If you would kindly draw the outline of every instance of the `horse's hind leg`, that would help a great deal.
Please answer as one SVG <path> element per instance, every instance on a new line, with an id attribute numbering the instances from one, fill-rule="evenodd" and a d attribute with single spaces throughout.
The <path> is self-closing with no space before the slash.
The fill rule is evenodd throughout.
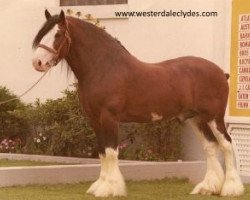
<path id="1" fill-rule="evenodd" d="M 87 192 L 87 193 L 92 194 L 97 197 L 120 196 L 126 196 L 126 188 L 124 180 L 119 168 L 118 163 L 118 140 L 117 136 L 118 132 L 118 122 L 114 118 L 111 113 L 107 111 L 102 112 L 100 120 L 98 122 L 94 121 L 91 123 L 96 133 L 98 146 L 99 155 L 101 162 L 101 170 L 99 179 L 91 185 Z"/>
<path id="2" fill-rule="evenodd" d="M 244 192 L 244 187 L 239 176 L 235 167 L 233 150 L 231 142 L 231 138 L 227 132 L 223 119 L 218 119 L 220 120 L 214 120 L 209 123 L 209 126 L 212 130 L 224 154 L 225 160 L 226 171 L 226 175 L 224 184 L 222 188 L 221 195 L 224 196 L 238 196 L 243 194 Z"/>
<path id="3" fill-rule="evenodd" d="M 207 195 L 216 194 L 220 194 L 221 190 L 224 180 L 224 172 L 219 162 L 217 157 L 218 149 L 218 145 L 215 137 L 214 137 L 212 132 L 206 122 L 197 121 L 194 119 L 189 119 L 188 121 L 191 126 L 192 126 L 193 130 L 196 134 L 202 143 L 207 159 L 207 169 L 205 177 L 203 181 L 196 185 L 191 194 L 198 194 Z"/>

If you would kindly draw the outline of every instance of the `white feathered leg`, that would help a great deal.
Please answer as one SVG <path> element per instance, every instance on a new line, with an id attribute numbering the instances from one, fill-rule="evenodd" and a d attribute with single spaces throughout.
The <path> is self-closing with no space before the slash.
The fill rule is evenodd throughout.
<path id="1" fill-rule="evenodd" d="M 90 193 L 97 197 L 119 196 L 126 196 L 126 188 L 124 180 L 119 168 L 118 163 L 118 150 L 115 150 L 111 148 L 106 148 L 105 151 L 105 156 L 100 156 L 101 160 L 101 171 L 99 179 L 91 185 L 92 186 L 88 189 L 87 193 Z"/>
<path id="2" fill-rule="evenodd" d="M 225 159 L 226 171 L 226 175 L 224 184 L 222 188 L 221 195 L 222 196 L 239 196 L 243 194 L 244 192 L 244 187 L 241 180 L 235 167 L 233 149 L 231 142 L 228 141 L 225 137 L 223 133 L 218 130 L 217 125 L 215 121 L 212 121 L 209 125 L 211 128 L 214 134 L 217 139 L 220 146 L 221 147 L 224 154 Z"/>
<path id="3" fill-rule="evenodd" d="M 200 194 L 204 195 L 219 194 L 222 188 L 222 187 L 224 180 L 224 172 L 218 160 L 217 156 L 218 150 L 218 146 L 215 142 L 211 142 L 207 140 L 204 136 L 203 132 L 199 129 L 195 121 L 190 120 L 190 124 L 198 137 L 201 141 L 207 158 L 207 169 L 206 174 L 203 181 L 196 185 L 191 194 Z"/>

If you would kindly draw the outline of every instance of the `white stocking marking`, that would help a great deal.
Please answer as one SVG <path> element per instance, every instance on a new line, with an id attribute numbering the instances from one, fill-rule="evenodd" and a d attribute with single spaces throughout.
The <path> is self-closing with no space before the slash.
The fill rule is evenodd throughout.
<path id="1" fill-rule="evenodd" d="M 95 195 L 97 197 L 119 196 L 126 196 L 126 188 L 124 180 L 122 175 L 119 169 L 118 162 L 118 150 L 115 150 L 111 148 L 106 148 L 105 152 L 105 156 L 100 155 L 101 163 L 101 170 L 99 179 L 91 185 L 92 186 L 88 189 L 87 193 Z"/>
<path id="2" fill-rule="evenodd" d="M 195 122 L 191 120 L 189 120 L 191 126 L 198 137 L 201 141 L 207 158 L 207 171 L 204 180 L 197 185 L 196 186 L 191 193 L 192 194 L 202 194 L 204 195 L 219 194 L 221 190 L 224 180 L 224 172 L 218 160 L 217 156 L 218 148 L 217 144 L 213 142 L 209 142 L 204 136 L 204 135 L 197 126 Z"/>
<path id="3" fill-rule="evenodd" d="M 226 172 L 226 176 L 224 184 L 222 188 L 221 195 L 224 196 L 238 196 L 243 194 L 244 192 L 244 187 L 239 176 L 235 167 L 234 161 L 234 157 L 232 145 L 224 136 L 225 135 L 218 130 L 218 129 L 215 121 L 213 121 L 209 123 L 209 125 L 218 141 L 219 144 L 224 154 L 225 158 Z"/>

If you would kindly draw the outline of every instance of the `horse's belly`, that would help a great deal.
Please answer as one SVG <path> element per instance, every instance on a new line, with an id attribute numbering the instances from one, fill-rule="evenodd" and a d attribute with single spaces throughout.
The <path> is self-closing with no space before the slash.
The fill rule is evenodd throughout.
<path id="1" fill-rule="evenodd" d="M 129 122 L 148 123 L 154 121 L 164 120 L 168 120 L 172 118 L 177 117 L 180 113 L 180 111 L 177 106 L 171 105 L 173 106 L 169 106 L 166 104 L 161 106 L 156 104 L 152 106 L 150 106 L 138 105 L 138 106 L 128 109 L 126 109 L 122 112 L 120 116 L 120 120 L 123 122 Z"/>

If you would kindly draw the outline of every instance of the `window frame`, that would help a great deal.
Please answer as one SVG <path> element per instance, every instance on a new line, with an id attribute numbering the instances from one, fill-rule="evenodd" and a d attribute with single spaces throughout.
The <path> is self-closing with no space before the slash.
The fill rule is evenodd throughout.
<path id="1" fill-rule="evenodd" d="M 128 0 L 60 0 L 59 3 L 59 5 L 63 7 L 66 6 L 92 6 L 109 5 L 124 5 L 128 4 Z"/>

